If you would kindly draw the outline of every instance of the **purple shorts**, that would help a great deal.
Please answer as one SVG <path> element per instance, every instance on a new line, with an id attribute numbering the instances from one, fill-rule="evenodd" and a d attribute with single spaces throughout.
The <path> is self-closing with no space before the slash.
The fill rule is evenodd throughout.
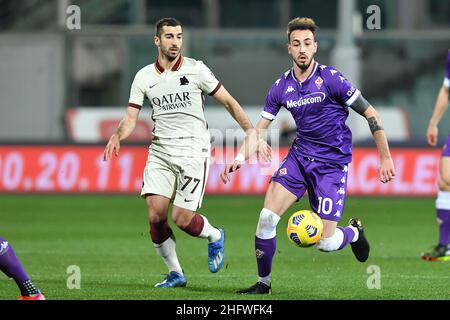
<path id="1" fill-rule="evenodd" d="M 299 199 L 303 196 L 306 190 L 308 191 L 309 201 L 312 210 L 318 214 L 324 220 L 340 221 L 343 213 L 346 196 L 346 192 L 348 169 L 347 164 L 340 164 L 325 162 L 321 162 L 304 156 L 296 155 L 292 148 L 278 170 L 273 175 L 271 180 L 279 183 L 292 193 Z"/>
<path id="2" fill-rule="evenodd" d="M 450 157 L 450 134 L 447 138 L 446 142 L 443 148 L 442 155 L 442 157 Z"/>

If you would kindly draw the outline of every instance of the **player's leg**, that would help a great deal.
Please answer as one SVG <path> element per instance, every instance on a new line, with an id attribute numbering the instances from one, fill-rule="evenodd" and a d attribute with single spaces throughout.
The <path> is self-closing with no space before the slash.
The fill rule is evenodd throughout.
<path id="1" fill-rule="evenodd" d="M 276 251 L 276 227 L 281 217 L 298 199 L 298 197 L 278 182 L 272 181 L 269 186 L 265 196 L 264 207 L 261 211 L 255 234 L 255 254 L 257 259 L 258 273 L 258 281 L 270 286 L 271 280 L 272 261 Z"/>
<path id="2" fill-rule="evenodd" d="M 186 286 L 186 280 L 183 272 L 176 253 L 176 240 L 172 230 L 168 223 L 168 211 L 170 202 L 169 198 L 163 196 L 152 194 L 147 194 L 145 198 L 147 204 L 149 217 L 150 229 L 150 233 L 153 245 L 157 253 L 162 259 L 167 267 L 169 272 L 168 276 L 161 282 L 157 283 L 154 287 L 171 287 Z"/>
<path id="3" fill-rule="evenodd" d="M 437 245 L 432 248 L 433 249 L 421 255 L 422 259 L 430 261 L 450 261 L 450 154 L 446 157 L 446 152 L 450 152 L 446 150 L 446 148 L 440 161 L 440 169 L 439 192 L 436 201 L 436 207 L 437 221 L 439 225 L 439 241 Z"/>
<path id="4" fill-rule="evenodd" d="M 255 249 L 258 271 L 258 280 L 256 284 L 248 288 L 238 291 L 238 293 L 245 294 L 267 294 L 271 293 L 271 275 L 272 263 L 276 250 L 276 227 L 281 217 L 286 211 L 291 206 L 303 195 L 306 189 L 303 178 L 294 155 L 290 152 L 280 168 L 275 173 L 272 178 L 265 196 L 264 208 L 261 210 L 255 236 Z"/>
<path id="5" fill-rule="evenodd" d="M 225 239 L 224 230 L 213 226 L 205 216 L 196 211 L 201 207 L 204 194 L 209 168 L 209 158 L 193 158 L 185 159 L 181 158 L 177 159 L 179 167 L 178 181 L 172 214 L 172 218 L 176 225 L 182 230 L 192 236 L 207 239 L 208 241 L 208 263 L 210 271 L 214 273 L 220 270 L 223 264 L 224 258 L 224 241 Z"/>
<path id="6" fill-rule="evenodd" d="M 8 277 L 13 278 L 20 290 L 21 294 L 18 300 L 45 300 L 44 296 L 39 289 L 35 288 L 19 260 L 10 244 L 4 238 L 0 237 L 0 270 L 4 272 Z"/>
<path id="7" fill-rule="evenodd" d="M 308 192 L 310 204 L 313 211 L 317 213 L 323 222 L 324 228 L 321 240 L 316 244 L 316 248 L 321 251 L 328 252 L 340 250 L 350 244 L 352 245 L 352 250 L 358 260 L 362 262 L 367 260 L 369 252 L 369 246 L 363 230 L 358 219 L 351 219 L 349 225 L 345 227 L 338 226 L 338 223 L 341 219 L 344 209 L 346 196 L 345 198 L 347 182 L 348 166 L 346 165 L 320 162 L 313 159 L 304 159 L 302 160 L 308 180 Z"/>
<path id="8" fill-rule="evenodd" d="M 212 226 L 207 218 L 203 215 L 194 211 L 174 205 L 173 207 L 172 216 L 173 220 L 179 228 L 191 236 L 206 239 L 208 240 L 208 262 L 209 270 L 214 273 L 220 270 L 223 264 L 224 258 L 224 245 L 225 235 L 223 229 Z"/>
<path id="9" fill-rule="evenodd" d="M 167 159 L 164 159 L 164 155 L 156 153 L 152 153 L 149 157 L 147 164 L 144 170 L 144 181 L 141 194 L 145 199 L 147 205 L 150 229 L 150 236 L 154 247 L 157 253 L 162 259 L 167 267 L 169 272 L 168 276 L 160 282 L 155 285 L 155 287 L 171 287 L 186 286 L 186 280 L 183 271 L 176 254 L 176 240 L 168 221 L 168 212 L 170 203 L 175 185 L 175 175 L 170 168 L 170 164 Z"/>

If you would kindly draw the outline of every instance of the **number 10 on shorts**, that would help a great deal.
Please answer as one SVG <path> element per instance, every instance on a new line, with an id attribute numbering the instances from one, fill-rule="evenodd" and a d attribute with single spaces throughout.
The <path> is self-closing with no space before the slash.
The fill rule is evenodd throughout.
<path id="1" fill-rule="evenodd" d="M 318 205 L 318 214 L 323 214 L 327 215 L 331 213 L 332 211 L 333 203 L 332 199 L 327 197 L 323 198 L 324 197 L 318 197 L 319 204 Z"/>

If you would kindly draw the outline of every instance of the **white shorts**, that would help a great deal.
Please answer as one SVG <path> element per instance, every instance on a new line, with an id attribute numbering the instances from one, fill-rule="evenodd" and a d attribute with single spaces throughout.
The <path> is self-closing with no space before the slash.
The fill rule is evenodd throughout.
<path id="1" fill-rule="evenodd" d="M 175 157 L 159 152 L 152 150 L 149 154 L 143 176 L 143 184 L 141 192 L 141 196 L 148 194 L 154 194 L 163 196 L 172 200 L 174 205 L 189 210 L 194 211 L 198 210 L 201 206 L 209 170 L 209 158 L 196 157 Z"/>

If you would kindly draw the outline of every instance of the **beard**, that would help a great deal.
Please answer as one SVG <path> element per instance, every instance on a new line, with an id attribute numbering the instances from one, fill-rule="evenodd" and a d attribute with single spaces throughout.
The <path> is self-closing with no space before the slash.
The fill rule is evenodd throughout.
<path id="1" fill-rule="evenodd" d="M 163 49 L 161 46 L 161 51 L 163 55 L 167 60 L 171 62 L 179 55 L 180 51 L 177 47 L 177 52 L 178 53 L 174 54 L 170 52 L 170 48 L 168 49 Z"/>
<path id="2" fill-rule="evenodd" d="M 313 60 L 312 57 L 311 59 L 304 62 L 299 63 L 297 60 L 294 60 L 295 64 L 302 70 L 304 71 L 308 69 L 310 66 Z"/>

